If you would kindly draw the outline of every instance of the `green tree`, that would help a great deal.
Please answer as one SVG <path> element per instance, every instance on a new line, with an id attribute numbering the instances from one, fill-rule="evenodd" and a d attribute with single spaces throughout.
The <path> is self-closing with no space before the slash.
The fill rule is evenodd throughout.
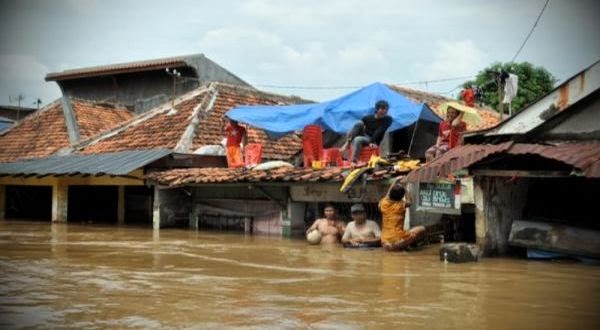
<path id="1" fill-rule="evenodd" d="M 475 80 L 465 82 L 463 86 L 475 85 L 481 87 L 482 99 L 483 103 L 493 108 L 498 112 L 499 99 L 498 94 L 497 75 L 504 70 L 506 72 L 516 74 L 519 78 L 517 95 L 512 101 L 511 105 L 513 114 L 519 111 L 539 98 L 552 90 L 556 81 L 554 77 L 549 71 L 542 67 L 536 67 L 527 62 L 515 63 L 514 62 L 502 63 L 497 62 L 479 72 Z M 508 113 L 508 107 L 504 106 L 504 113 Z"/>

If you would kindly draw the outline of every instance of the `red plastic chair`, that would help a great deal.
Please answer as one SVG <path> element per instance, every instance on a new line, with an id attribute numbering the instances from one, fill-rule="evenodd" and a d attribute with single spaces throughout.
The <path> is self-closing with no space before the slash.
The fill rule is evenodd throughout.
<path id="1" fill-rule="evenodd" d="M 248 143 L 246 146 L 244 151 L 245 155 L 244 160 L 244 164 L 246 167 L 250 167 L 255 166 L 261 163 L 262 157 L 262 145 L 257 143 Z"/>
<path id="2" fill-rule="evenodd" d="M 359 161 L 362 162 L 368 162 L 370 159 L 372 155 L 380 156 L 379 155 L 379 147 L 376 147 L 364 146 L 361 150 L 359 157 Z"/>
<path id="3" fill-rule="evenodd" d="M 324 166 L 338 166 L 342 167 L 343 163 L 342 155 L 339 148 L 329 148 L 323 150 L 323 155 L 322 160 L 324 164 Z"/>
<path id="4" fill-rule="evenodd" d="M 321 160 L 323 149 L 322 134 L 322 130 L 320 126 L 316 125 L 308 125 L 304 127 L 303 134 L 303 142 L 304 164 L 305 167 L 311 167 L 312 161 L 317 160 Z"/>

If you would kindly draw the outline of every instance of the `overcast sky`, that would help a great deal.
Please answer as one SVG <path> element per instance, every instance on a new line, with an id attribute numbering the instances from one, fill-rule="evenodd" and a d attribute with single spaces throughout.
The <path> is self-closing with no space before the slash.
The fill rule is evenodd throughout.
<path id="1" fill-rule="evenodd" d="M 67 69 L 201 53 L 258 88 L 287 95 L 292 94 L 315 100 L 325 100 L 345 94 L 353 89 L 376 81 L 402 84 L 412 88 L 445 94 L 467 79 L 442 82 L 414 83 L 422 81 L 471 76 L 493 62 L 508 62 L 515 55 L 544 5 L 545 0 L 470 1 L 328 0 L 168 1 L 90 0 L 0 1 L 0 104 L 9 104 L 9 95 L 25 94 L 24 106 L 32 106 L 37 97 L 45 104 L 61 96 L 56 83 L 43 81 L 46 74 Z M 536 28 L 516 61 L 526 61 L 547 68 L 560 82 L 600 59 L 600 0 L 551 0 Z"/>

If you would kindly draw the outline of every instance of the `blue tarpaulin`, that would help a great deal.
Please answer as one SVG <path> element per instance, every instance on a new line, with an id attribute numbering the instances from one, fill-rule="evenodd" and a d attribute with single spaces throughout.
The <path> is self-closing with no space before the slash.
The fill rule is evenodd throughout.
<path id="1" fill-rule="evenodd" d="M 301 130 L 307 125 L 315 124 L 340 134 L 346 134 L 356 122 L 366 115 L 374 113 L 374 105 L 379 100 L 385 100 L 391 105 L 388 114 L 394 119 L 388 132 L 403 128 L 412 124 L 419 119 L 439 123 L 442 119 L 434 113 L 426 104 L 413 102 L 382 83 L 375 83 L 333 100 L 320 103 L 278 106 L 239 106 L 227 111 L 226 116 L 232 119 L 264 130 L 270 137 L 277 138 L 289 133 Z"/>

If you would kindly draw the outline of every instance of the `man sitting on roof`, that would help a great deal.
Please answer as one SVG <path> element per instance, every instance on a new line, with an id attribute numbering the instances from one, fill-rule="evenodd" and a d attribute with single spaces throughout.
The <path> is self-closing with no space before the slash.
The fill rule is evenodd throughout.
<path id="1" fill-rule="evenodd" d="M 464 113 L 448 105 L 446 112 L 446 119 L 439 124 L 438 136 L 437 139 L 436 144 L 429 148 L 425 153 L 426 161 L 428 162 L 459 145 L 461 134 L 466 131 L 466 123 L 462 120 Z"/>
<path id="2" fill-rule="evenodd" d="M 363 146 L 367 144 L 372 147 L 377 147 L 383 138 L 386 131 L 392 123 L 392 118 L 387 113 L 389 109 L 389 105 L 387 101 L 381 100 L 375 104 L 375 113 L 370 115 L 365 116 L 355 124 L 348 134 L 345 143 L 340 149 L 341 153 L 345 153 L 349 145 L 351 145 L 352 159 L 350 160 L 354 163 L 357 163 Z"/>

